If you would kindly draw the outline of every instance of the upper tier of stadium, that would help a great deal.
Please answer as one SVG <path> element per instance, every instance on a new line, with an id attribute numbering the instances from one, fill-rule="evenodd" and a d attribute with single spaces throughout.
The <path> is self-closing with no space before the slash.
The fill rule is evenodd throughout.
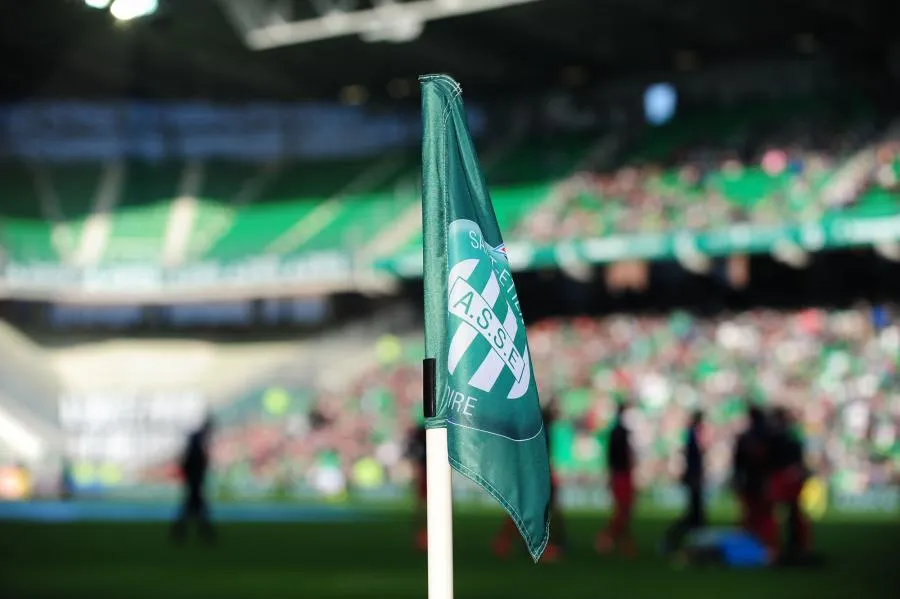
<path id="1" fill-rule="evenodd" d="M 509 241 L 548 243 L 621 234 L 719 230 L 738 223 L 762 225 L 821 222 L 837 214 L 877 218 L 898 213 L 899 148 L 892 123 L 876 119 L 862 104 L 836 111 L 814 101 L 729 108 L 681 118 L 661 127 L 647 129 L 628 139 L 619 132 L 490 145 L 482 149 L 481 159 L 499 221 Z M 259 163 L 214 161 L 47 164 L 6 161 L 0 164 L 0 254 L 19 264 L 58 263 L 79 266 L 138 264 L 173 266 L 209 261 L 228 262 L 261 255 L 292 256 L 337 249 L 371 261 L 417 250 L 421 246 L 418 149 L 408 149 L 362 159 Z"/>

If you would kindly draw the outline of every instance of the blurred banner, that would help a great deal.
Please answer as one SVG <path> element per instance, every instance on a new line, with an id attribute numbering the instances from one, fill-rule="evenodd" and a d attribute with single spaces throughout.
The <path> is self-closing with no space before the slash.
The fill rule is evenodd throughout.
<path id="1" fill-rule="evenodd" d="M 900 217 L 888 213 L 883 216 L 855 217 L 835 215 L 817 222 L 805 224 L 788 223 L 780 226 L 763 226 L 738 224 L 707 232 L 676 231 L 654 234 L 613 235 L 605 237 L 586 238 L 549 245 L 536 245 L 523 240 L 507 243 L 507 251 L 514 271 L 557 266 L 564 262 L 578 261 L 584 264 L 598 264 L 631 260 L 660 260 L 677 258 L 682 248 L 689 246 L 696 252 L 708 256 L 730 256 L 736 254 L 754 254 L 771 252 L 780 244 L 789 243 L 811 251 L 873 244 L 900 238 Z M 421 274 L 421 252 L 411 250 L 404 254 L 378 263 L 380 267 L 404 276 L 416 276 Z"/>
<path id="2" fill-rule="evenodd" d="M 353 286 L 355 270 L 351 256 L 338 250 L 286 256 L 270 255 L 252 257 L 235 262 L 205 261 L 178 268 L 167 268 L 151 264 L 110 265 L 87 268 L 76 268 L 57 263 L 0 264 L 0 298 L 6 293 L 12 296 L 67 293 L 100 296 L 108 295 L 144 300 L 155 297 L 177 300 L 177 294 L 206 294 L 213 298 L 227 297 L 235 291 L 245 293 L 274 286 L 295 285 L 312 289 L 319 285 L 348 289 Z"/>
<path id="3" fill-rule="evenodd" d="M 240 106 L 225 106 L 202 103 L 161 104 L 139 103 L 118 104 L 71 102 L 47 102 L 0 106 L 0 155 L 51 161 L 107 160 L 132 157 L 150 160 L 215 157 L 251 160 L 267 160 L 284 157 L 302 157 L 309 158 L 369 154 L 393 147 L 419 143 L 420 126 L 417 112 L 371 110 L 361 107 L 320 104 L 287 104 L 263 103 Z M 484 130 L 484 115 L 476 108 L 470 118 L 474 135 Z"/>
<path id="4" fill-rule="evenodd" d="M 167 268 L 150 264 L 112 264 L 87 268 L 76 268 L 57 263 L 0 263 L 0 296 L 39 296 L 72 293 L 84 299 L 107 294 L 120 300 L 153 301 L 161 297 L 176 302 L 179 295 L 265 294 L 265 288 L 292 285 L 294 290 L 316 290 L 316 286 L 325 286 L 327 291 L 350 290 L 384 282 L 369 277 L 377 274 L 407 278 L 420 277 L 422 272 L 422 251 L 413 247 L 388 257 L 354 256 L 351 252 L 337 251 L 304 252 L 287 255 L 260 255 L 233 262 L 204 261 L 177 268 Z M 684 231 L 656 234 L 617 235 L 547 244 L 536 244 L 522 240 L 506 243 L 513 272 L 540 268 L 648 260 L 678 259 L 683 248 L 689 247 L 698 255 L 714 257 L 770 253 L 787 244 L 810 251 L 865 246 L 900 239 L 900 217 L 891 215 L 858 217 L 836 215 L 815 223 L 770 227 L 739 224 L 708 232 L 696 233 Z M 644 273 L 631 267 L 627 286 L 640 289 L 644 284 Z M 729 266 L 729 273 L 738 284 L 744 275 L 739 268 Z"/>

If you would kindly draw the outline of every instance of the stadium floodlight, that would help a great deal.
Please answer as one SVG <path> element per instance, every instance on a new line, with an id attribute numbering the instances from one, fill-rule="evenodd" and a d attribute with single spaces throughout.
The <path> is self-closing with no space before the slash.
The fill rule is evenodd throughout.
<path id="1" fill-rule="evenodd" d="M 427 22 L 457 16 L 482 12 L 536 2 L 540 0 L 414 0 L 407 2 L 392 0 L 374 0 L 371 8 L 349 9 L 346 2 L 320 0 L 314 3 L 320 16 L 296 20 L 275 6 L 259 0 L 220 0 L 248 47 L 258 50 L 305 43 L 350 35 L 356 35 L 369 42 L 389 41 L 394 42 L 410 41 L 419 36 Z"/>
<path id="2" fill-rule="evenodd" d="M 404 13 L 400 13 L 371 23 L 370 27 L 359 33 L 361 40 L 372 43 L 383 41 L 397 43 L 409 42 L 419 37 L 424 29 L 424 23 L 420 20 L 409 16 Z"/>
<path id="3" fill-rule="evenodd" d="M 120 21 L 128 21 L 154 14 L 158 8 L 158 0 L 114 0 L 110 8 L 110 12 L 114 18 Z"/>
<path id="4" fill-rule="evenodd" d="M 112 0 L 84 0 L 84 4 L 90 8 L 102 10 L 107 8 L 110 4 Z"/>
<path id="5" fill-rule="evenodd" d="M 666 123 L 674 116 L 677 104 L 677 93 L 672 85 L 667 83 L 657 83 L 647 88 L 644 95 L 644 104 L 645 118 L 650 124 L 657 125 L 661 125 Z"/>

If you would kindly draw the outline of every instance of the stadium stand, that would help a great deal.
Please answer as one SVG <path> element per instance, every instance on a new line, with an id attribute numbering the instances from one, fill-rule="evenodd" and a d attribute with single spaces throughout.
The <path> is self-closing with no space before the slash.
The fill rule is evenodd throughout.
<path id="1" fill-rule="evenodd" d="M 705 408 L 712 430 L 709 454 L 710 481 L 715 487 L 728 484 L 733 436 L 741 426 L 747 402 L 789 406 L 799 417 L 811 467 L 837 491 L 858 492 L 888 481 L 892 465 L 900 463 L 900 398 L 895 391 L 900 329 L 889 323 L 897 308 L 877 309 L 861 306 L 833 312 L 815 309 L 786 312 L 757 310 L 701 319 L 680 311 L 668 316 L 615 315 L 601 318 L 549 319 L 529 327 L 533 358 L 543 398 L 558 397 L 563 416 L 552 431 L 555 461 L 561 478 L 571 483 L 599 483 L 605 476 L 601 457 L 615 401 L 627 400 L 636 407 L 631 421 L 638 451 L 638 477 L 645 488 L 678 479 L 682 429 L 692 408 Z M 398 336 L 388 335 L 355 342 L 368 355 L 354 376 L 345 376 L 342 384 L 317 384 L 285 371 L 273 372 L 264 385 L 248 391 L 219 412 L 223 430 L 215 450 L 223 478 L 231 490 L 268 488 L 284 475 L 311 487 L 318 468 L 328 468 L 353 487 L 360 461 L 373 459 L 385 482 L 402 483 L 410 476 L 399 445 L 406 431 L 420 418 L 421 333 Z M 148 471 L 151 481 L 171 471 L 171 467 Z"/>
<path id="2" fill-rule="evenodd" d="M 605 136 L 564 136 L 549 143 L 519 141 L 486 148 L 483 162 L 498 219 L 509 240 L 542 243 L 634 233 L 722 230 L 736 224 L 771 226 L 826 222 L 836 214 L 875 218 L 898 213 L 896 126 L 880 127 L 864 103 L 839 110 L 820 101 L 804 100 L 734 107 L 692 116 L 690 112 L 666 125 L 616 137 L 620 150 L 591 168 L 592 150 L 606 140 Z M 415 251 L 421 245 L 416 197 L 417 165 L 414 149 L 376 157 L 263 164 L 220 161 L 177 163 L 128 162 L 124 164 L 36 166 L 8 162 L 2 166 L 10 201 L 4 203 L 0 242 L 15 263 L 69 261 L 84 266 L 125 263 L 178 265 L 202 261 L 230 262 L 262 254 L 289 256 L 332 251 L 356 254 L 369 261 Z"/>
<path id="3" fill-rule="evenodd" d="M 550 241 L 554 239 L 628 233 L 664 232 L 675 229 L 701 230 L 725 227 L 737 223 L 772 225 L 795 221 L 813 223 L 836 211 L 872 215 L 896 213 L 898 197 L 883 193 L 874 193 L 864 186 L 869 169 L 847 169 L 857 161 L 863 162 L 879 150 L 879 133 L 864 105 L 836 115 L 820 103 L 806 101 L 797 103 L 752 106 L 679 119 L 657 129 L 646 129 L 611 169 L 582 173 L 581 182 L 555 212 L 539 211 L 523 222 L 517 235 L 531 239 Z"/>
<path id="4" fill-rule="evenodd" d="M 177 199 L 191 199 L 183 241 L 173 244 L 181 250 L 167 256 L 166 263 L 212 260 L 228 261 L 266 253 L 286 255 L 315 251 L 361 251 L 400 216 L 416 209 L 418 169 L 415 150 L 375 158 L 261 165 L 216 161 L 194 166 L 199 171 L 192 178 L 190 165 L 131 162 L 124 165 L 49 168 L 36 175 L 23 166 L 6 166 L 12 182 L 7 192 L 16 198 L 12 209 L 4 209 L 3 245 L 16 261 L 60 259 L 48 220 L 61 224 L 84 265 L 103 263 L 157 263 L 167 255 Z M 527 144 L 506 150 L 486 168 L 500 222 L 508 229 L 545 198 L 553 182 L 567 175 L 587 152 L 592 140 L 583 137 L 549 147 Z M 58 206 L 55 218 L 39 210 L 35 177 L 39 177 Z M 399 246 L 415 246 L 421 238 L 414 234 Z"/>
<path id="5" fill-rule="evenodd" d="M 900 460 L 900 406 L 893 391 L 899 335 L 896 326 L 876 325 L 868 307 L 846 311 L 746 312 L 709 318 L 628 316 L 544 321 L 532 327 L 534 360 L 545 395 L 559 395 L 565 416 L 554 431 L 558 469 L 570 482 L 602 478 L 603 433 L 615 398 L 637 401 L 635 426 L 641 453 L 639 476 L 645 482 L 678 469 L 672 457 L 687 410 L 703 404 L 716 426 L 710 465 L 716 482 L 725 483 L 730 440 L 746 400 L 786 403 L 800 411 L 814 466 L 837 486 L 877 484 L 888 462 Z M 836 113 L 816 101 L 721 109 L 629 135 L 555 136 L 552 142 L 514 140 L 490 146 L 481 154 L 498 219 L 509 239 L 548 244 L 617 234 L 724 229 L 736 224 L 771 225 L 816 222 L 847 214 L 875 217 L 898 214 L 900 157 L 896 126 L 880 126 L 864 105 Z M 0 243 L 15 262 L 71 261 L 80 264 L 230 262 L 261 254 L 289 256 L 312 252 L 351 252 L 370 260 L 393 253 L 420 253 L 417 153 L 413 149 L 372 157 L 302 162 L 249 163 L 225 160 L 55 165 L 3 162 L 4 191 Z M 233 488 L 262 488 L 289 472 L 318 477 L 323 469 L 350 482 L 361 460 L 387 482 L 403 482 L 408 475 L 398 443 L 420 410 L 419 330 L 398 338 L 366 330 L 317 338 L 315 355 L 294 344 L 241 347 L 199 343 L 122 341 L 47 349 L 39 358 L 18 358 L 15 366 L 35 381 L 55 381 L 60 388 L 31 390 L 0 386 L 0 404 L 14 412 L 29 397 L 29 417 L 53 423 L 61 391 L 88 390 L 102 380 L 108 388 L 158 390 L 190 387 L 214 407 L 225 426 L 215 453 Z M 147 471 L 147 480 L 162 480 L 172 472 L 172 463 Z M 611 141 L 618 151 L 597 155 L 596 148 Z"/>
<path id="6" fill-rule="evenodd" d="M 8 541 L 0 544 L 2 596 L 248 597 L 401 597 L 426 594 L 504 597 L 672 597 L 890 597 L 900 504 L 900 85 L 900 48 L 894 3 L 809 1 L 772 3 L 479 0 L 224 0 L 220 2 L 69 0 L 48 8 L 22 1 L 0 16 L 4 57 L 0 111 L 0 522 Z M 479 301 L 503 311 L 503 292 L 521 311 L 541 404 L 560 408 L 548 421 L 553 503 L 545 563 L 531 564 L 515 534 L 534 524 L 505 499 L 535 507 L 537 479 L 521 478 L 508 498 L 453 471 L 453 561 L 442 560 L 435 519 L 421 484 L 425 322 L 435 334 L 434 265 L 423 253 L 421 179 L 422 109 L 417 74 L 452 72 L 475 143 L 516 288 L 494 293 L 507 274 L 493 253 Z M 806 467 L 795 468 L 787 434 L 748 439 L 772 462 L 732 481 L 733 453 L 750 405 L 790 408 Z M 623 402 L 635 459 L 636 504 L 631 508 L 628 476 L 609 473 L 612 419 Z M 465 353 L 470 387 L 498 363 L 502 334 L 469 355 L 459 334 L 448 362 Z M 222 536 L 165 534 L 181 499 L 185 515 L 208 516 Z M 711 566 L 738 538 L 757 549 L 753 574 Z M 678 548 L 668 525 L 683 508 L 690 534 Z M 479 412 L 522 404 L 494 388 Z M 769 507 L 776 511 L 782 554 L 770 547 Z M 698 407 L 706 418 L 696 438 L 684 429 Z M 476 396 L 448 408 L 476 412 Z M 702 446 L 706 464 L 691 458 L 692 439 Z M 449 426 L 449 447 L 459 449 L 459 428 Z"/>
<path id="7" fill-rule="evenodd" d="M 413 197 L 395 198 L 392 192 L 399 179 L 414 172 L 414 156 L 408 153 L 376 160 L 333 161 L 278 165 L 236 183 L 231 196 L 215 196 L 216 188 L 203 189 L 204 212 L 213 217 L 215 223 L 207 229 L 199 217 L 190 246 L 193 258 L 227 260 L 263 253 L 292 254 L 302 251 L 331 250 L 357 246 L 397 213 L 398 204 L 413 202 Z M 206 179 L 212 181 L 218 180 L 218 170 L 207 168 Z"/>

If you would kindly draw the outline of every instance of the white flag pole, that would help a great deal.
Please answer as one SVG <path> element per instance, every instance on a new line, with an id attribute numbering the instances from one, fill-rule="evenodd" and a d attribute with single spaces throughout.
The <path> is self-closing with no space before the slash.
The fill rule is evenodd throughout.
<path id="1" fill-rule="evenodd" d="M 427 535 L 428 584 L 428 599 L 453 599 L 453 541 L 451 472 L 449 461 L 447 427 L 426 429 Z M 427 418 L 434 417 L 436 410 L 435 368 L 436 359 L 427 357 L 423 362 L 424 370 L 423 384 L 424 398 L 424 413 Z"/>

